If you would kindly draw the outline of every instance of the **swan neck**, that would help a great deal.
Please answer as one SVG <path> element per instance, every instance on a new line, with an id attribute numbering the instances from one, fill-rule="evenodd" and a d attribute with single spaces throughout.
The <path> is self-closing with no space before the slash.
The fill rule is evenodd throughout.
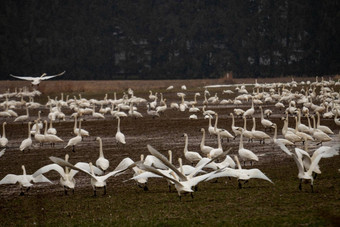
<path id="1" fill-rule="evenodd" d="M 118 118 L 117 128 L 117 132 L 120 132 L 120 118 Z"/>
<path id="2" fill-rule="evenodd" d="M 3 126 L 3 130 L 2 137 L 6 137 L 5 130 L 5 124 L 6 126 L 5 121 L 2 126 Z"/>
<path id="3" fill-rule="evenodd" d="M 202 130 L 202 135 L 201 146 L 204 146 L 205 142 L 205 130 Z"/>
<path id="4" fill-rule="evenodd" d="M 240 140 L 239 149 L 243 149 L 243 133 L 242 131 L 240 138 Z"/>
<path id="5" fill-rule="evenodd" d="M 100 157 L 104 157 L 102 145 L 102 141 L 103 140 L 99 139 L 99 147 Z"/>
<path id="6" fill-rule="evenodd" d="M 188 150 L 188 136 L 185 136 L 185 141 L 184 152 L 185 154 Z"/>
<path id="7" fill-rule="evenodd" d="M 31 138 L 30 126 L 31 124 L 29 121 L 28 126 L 28 138 Z"/>

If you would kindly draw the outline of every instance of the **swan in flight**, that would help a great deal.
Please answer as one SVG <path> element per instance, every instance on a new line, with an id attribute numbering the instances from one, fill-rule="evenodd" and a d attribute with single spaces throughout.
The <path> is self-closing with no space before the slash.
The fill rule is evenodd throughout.
<path id="1" fill-rule="evenodd" d="M 63 75 L 66 71 L 63 72 L 58 74 L 57 74 L 49 76 L 45 76 L 48 74 L 44 73 L 41 76 L 37 77 L 18 76 L 17 76 L 10 74 L 10 76 L 11 76 L 18 79 L 31 81 L 32 86 L 36 85 L 39 86 L 40 82 L 43 80 L 51 79 L 52 78 Z"/>
<path id="2" fill-rule="evenodd" d="M 55 157 L 51 156 L 50 160 L 57 164 L 61 166 L 68 167 L 70 168 L 84 173 L 91 177 L 91 184 L 93 188 L 94 194 L 95 197 L 97 188 L 104 188 L 104 196 L 106 193 L 106 181 L 109 177 L 114 176 L 122 172 L 123 172 L 134 165 L 134 163 L 126 165 L 121 165 L 123 161 L 124 163 L 124 158 L 121 163 L 117 166 L 121 166 L 123 168 L 117 168 L 113 171 L 108 173 L 108 174 L 101 176 L 97 176 L 94 171 L 94 167 L 91 162 L 89 163 L 90 171 L 87 170 L 76 166 L 60 158 Z"/>
<path id="3" fill-rule="evenodd" d="M 22 165 L 23 174 L 22 175 L 8 174 L 0 181 L 0 185 L 5 184 L 14 184 L 19 183 L 20 188 L 21 192 L 20 195 L 24 195 L 23 187 L 24 188 L 26 188 L 26 191 L 27 193 L 33 184 L 31 182 L 33 181 L 34 183 L 43 182 L 52 183 L 52 182 L 41 174 L 36 174 L 35 176 L 37 177 L 33 177 L 34 173 L 33 175 L 28 175 L 26 174 L 26 170 L 24 165 Z"/>
<path id="4" fill-rule="evenodd" d="M 60 177 L 60 183 L 64 190 L 65 195 L 67 195 L 67 190 L 70 189 L 74 192 L 75 185 L 76 183 L 75 176 L 79 171 L 71 169 L 70 171 L 69 167 L 65 167 L 65 169 L 63 169 L 60 165 L 53 163 L 54 164 L 49 164 L 38 169 L 33 175 L 33 177 L 46 173 L 53 170 L 59 173 Z M 78 163 L 74 165 L 79 168 L 86 169 L 84 170 L 90 171 L 90 167 L 88 163 L 82 162 L 78 162 Z M 95 174 L 96 174 L 100 175 L 104 173 L 97 167 L 93 167 Z M 69 154 L 65 154 L 65 161 L 68 162 L 69 158 Z"/>

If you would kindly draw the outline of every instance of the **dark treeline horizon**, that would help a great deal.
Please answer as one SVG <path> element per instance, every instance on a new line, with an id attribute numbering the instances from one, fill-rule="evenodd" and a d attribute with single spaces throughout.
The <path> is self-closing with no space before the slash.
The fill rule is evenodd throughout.
<path id="1" fill-rule="evenodd" d="M 285 0 L 281 1 L 269 0 L 227 0 L 223 1 L 205 0 L 182 1 L 176 0 L 142 0 L 132 1 L 84 0 L 80 1 L 58 0 L 49 1 L 43 0 L 21 1 L 8 0 L 1 2 L 0 13 L 1 44 L 0 59 L 0 67 L 1 79 L 12 79 L 8 74 L 21 75 L 39 75 L 43 73 L 54 74 L 67 70 L 62 79 L 80 80 L 101 79 L 185 79 L 218 78 L 223 76 L 228 72 L 232 72 L 234 77 L 273 77 L 289 75 L 299 76 L 332 75 L 339 73 L 340 66 L 339 55 L 339 0 Z"/>

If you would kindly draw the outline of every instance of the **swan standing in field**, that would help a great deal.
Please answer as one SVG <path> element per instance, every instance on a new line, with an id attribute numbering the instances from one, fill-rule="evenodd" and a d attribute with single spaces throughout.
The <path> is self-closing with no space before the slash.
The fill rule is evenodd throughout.
<path id="1" fill-rule="evenodd" d="M 322 144 L 322 142 L 327 142 L 332 140 L 332 138 L 330 137 L 325 133 L 323 131 L 316 128 L 315 117 L 312 115 L 311 117 L 313 121 L 313 138 L 320 143 L 317 144 Z"/>
<path id="2" fill-rule="evenodd" d="M 93 105 L 92 117 L 98 119 L 105 119 L 105 116 L 102 114 L 98 112 L 95 112 L 95 105 Z"/>
<path id="3" fill-rule="evenodd" d="M 251 151 L 247 149 L 246 150 L 243 146 L 243 134 L 242 132 L 240 139 L 239 148 L 238 153 L 241 159 L 243 160 L 244 164 L 244 166 L 246 161 L 250 161 L 250 162 L 252 166 L 252 161 L 259 161 L 258 157 Z"/>
<path id="4" fill-rule="evenodd" d="M 194 162 L 197 162 L 201 160 L 202 158 L 200 154 L 196 152 L 190 151 L 188 149 L 188 136 L 185 132 L 183 135 L 185 138 L 184 155 L 187 160 L 193 165 Z"/>
<path id="5" fill-rule="evenodd" d="M 102 139 L 99 137 L 97 137 L 96 140 L 99 141 L 99 157 L 96 161 L 96 166 L 98 167 L 105 172 L 108 169 L 109 165 L 109 160 L 107 160 L 104 156 L 102 145 Z"/>
<path id="6" fill-rule="evenodd" d="M 35 85 L 39 86 L 40 82 L 43 80 L 51 79 L 52 78 L 63 75 L 65 72 L 64 70 L 64 72 L 57 74 L 49 76 L 45 76 L 48 74 L 44 73 L 39 77 L 33 77 L 21 76 L 17 76 L 10 74 L 10 76 L 11 76 L 18 79 L 31 81 L 32 86 Z"/>
<path id="7" fill-rule="evenodd" d="M 201 128 L 202 135 L 202 139 L 200 144 L 200 148 L 203 154 L 204 153 L 206 155 L 210 154 L 210 152 L 213 148 L 214 147 L 206 146 L 205 143 L 205 129 L 203 128 Z"/>
<path id="8" fill-rule="evenodd" d="M 45 183 L 53 183 L 41 174 L 36 176 L 37 177 L 33 177 L 34 173 L 33 175 L 28 175 L 26 174 L 26 170 L 24 165 L 22 165 L 23 174 L 22 175 L 8 174 L 0 181 L 0 185 L 5 184 L 14 184 L 19 183 L 20 189 L 20 195 L 24 195 L 23 187 L 24 188 L 26 188 L 26 191 L 27 193 L 33 184 L 31 183 L 32 181 L 35 183 L 41 182 Z"/>
<path id="9" fill-rule="evenodd" d="M 52 143 L 51 144 L 51 146 L 54 146 L 56 142 L 63 142 L 63 140 L 59 137 L 55 135 L 51 134 L 48 134 L 47 131 L 47 124 L 48 126 L 47 120 L 44 120 L 45 128 L 44 135 L 45 139 L 44 137 L 44 142 Z"/>
<path id="10" fill-rule="evenodd" d="M 50 122 L 49 127 L 47 131 L 48 134 L 56 135 L 57 134 L 57 130 L 54 128 L 52 122 L 53 122 L 50 118 Z"/>
<path id="11" fill-rule="evenodd" d="M 241 131 L 241 135 L 242 133 L 244 137 L 248 138 L 248 142 L 253 140 L 254 136 L 253 137 L 252 131 L 247 130 L 247 124 L 246 126 L 247 121 L 246 117 L 243 117 L 244 122 L 244 126 L 243 130 L 242 128 L 238 129 Z"/>
<path id="12" fill-rule="evenodd" d="M 221 128 L 217 128 L 218 116 L 217 112 L 215 115 L 216 116 L 215 120 L 214 131 L 216 135 L 219 134 L 220 134 L 221 139 L 226 138 L 227 138 L 228 143 L 229 141 L 229 139 L 234 139 L 234 136 L 231 134 L 225 129 Z"/>
<path id="13" fill-rule="evenodd" d="M 22 115 L 17 117 L 14 121 L 15 122 L 22 122 L 22 123 L 27 120 L 28 120 L 29 116 L 28 106 L 27 108 L 26 106 L 26 115 Z"/>
<path id="14" fill-rule="evenodd" d="M 317 126 L 316 128 L 322 131 L 327 134 L 334 134 L 332 130 L 328 127 L 323 125 L 320 125 L 320 113 L 318 112 L 316 112 L 318 118 L 317 121 Z"/>
<path id="15" fill-rule="evenodd" d="M 221 155 L 223 152 L 220 133 L 219 131 L 217 134 L 218 146 L 218 148 L 215 148 L 211 150 L 208 156 L 208 158 L 212 159 L 216 157 Z"/>
<path id="16" fill-rule="evenodd" d="M 242 135 L 241 134 L 240 127 L 236 127 L 235 124 L 235 122 L 233 113 L 230 113 L 230 114 L 232 118 L 232 127 L 231 125 L 232 131 L 233 131 L 235 135 L 234 139 L 238 136 Z"/>
<path id="17" fill-rule="evenodd" d="M 64 149 L 70 146 L 72 146 L 72 151 L 75 152 L 75 149 L 74 149 L 76 145 L 80 143 L 82 141 L 82 137 L 80 131 L 81 133 L 81 123 L 83 120 L 84 119 L 80 119 L 79 122 L 79 126 L 78 133 L 76 133 L 76 136 L 72 138 L 68 141 L 68 143 L 64 148 Z"/>
<path id="18" fill-rule="evenodd" d="M 65 169 L 59 165 L 54 163 L 42 167 L 36 171 L 33 175 L 33 177 L 46 173 L 53 170 L 59 173 L 60 177 L 60 183 L 64 190 L 65 195 L 67 195 L 67 190 L 70 189 L 74 192 L 75 185 L 76 183 L 75 176 L 79 171 L 71 169 L 71 171 L 69 167 L 65 167 Z M 84 170 L 90 171 L 90 167 L 88 163 L 80 162 L 74 165 L 79 168 L 86 169 Z M 94 168 L 94 172 L 100 175 L 104 173 L 99 169 L 100 168 L 95 167 Z M 69 154 L 65 154 L 65 161 L 68 162 L 69 158 Z"/>
<path id="19" fill-rule="evenodd" d="M 270 128 L 274 126 L 273 122 L 269 121 L 271 120 L 264 119 L 263 111 L 262 106 L 260 106 L 261 114 L 261 123 L 265 129 L 266 131 L 266 128 Z"/>
<path id="20" fill-rule="evenodd" d="M 116 140 L 117 143 L 126 144 L 125 137 L 125 136 L 120 130 L 120 119 L 121 118 L 117 117 L 118 122 L 117 125 L 117 131 L 115 136 Z"/>
<path id="21" fill-rule="evenodd" d="M 24 139 L 21 143 L 20 148 L 19 146 L 20 151 L 24 151 L 27 147 L 29 151 L 32 144 L 31 134 L 30 130 L 31 122 L 28 122 L 28 138 Z"/>
<path id="22" fill-rule="evenodd" d="M 77 128 L 77 117 L 75 114 L 74 118 L 75 122 L 74 123 L 73 133 L 76 135 L 78 135 L 79 131 L 81 136 L 82 137 L 89 136 L 89 132 L 85 130 L 80 128 L 81 127 Z"/>
<path id="23" fill-rule="evenodd" d="M 252 118 L 253 122 L 253 126 L 252 131 L 251 130 L 254 139 L 259 139 L 260 143 L 261 143 L 262 140 L 264 145 L 265 143 L 265 139 L 270 139 L 270 136 L 264 132 L 259 130 L 256 130 L 256 121 L 254 117 Z"/>
<path id="24" fill-rule="evenodd" d="M 6 137 L 6 132 L 5 127 L 7 123 L 6 121 L 2 123 L 4 124 L 2 125 L 3 129 L 2 135 L 0 139 L 0 146 L 3 147 L 7 147 L 8 141 L 8 139 Z"/>
<path id="25" fill-rule="evenodd" d="M 280 138 L 278 140 L 277 135 L 277 126 L 274 122 L 274 129 L 275 129 L 273 138 L 273 142 L 277 144 L 279 142 L 283 143 L 285 145 L 293 145 L 295 144 L 290 141 L 286 139 Z"/>
<path id="26" fill-rule="evenodd" d="M 243 113 L 243 117 L 252 117 L 255 112 L 254 105 L 254 101 L 252 97 L 252 104 L 251 108 L 247 110 Z"/>
<path id="27" fill-rule="evenodd" d="M 80 167 L 78 167 L 62 159 L 55 157 L 50 157 L 50 161 L 51 160 L 55 163 L 61 166 L 68 167 L 70 168 L 84 173 L 91 177 L 91 184 L 93 188 L 94 194 L 95 197 L 97 188 L 104 188 L 104 196 L 106 193 L 106 181 L 109 177 L 114 176 L 122 172 L 131 167 L 131 165 L 127 165 L 123 168 L 117 169 L 119 165 L 120 166 L 124 166 L 122 165 L 121 165 L 124 160 L 118 165 L 114 171 L 110 172 L 107 174 L 102 176 L 98 176 L 95 174 L 94 167 L 91 162 L 89 163 L 90 171 L 87 170 Z"/>

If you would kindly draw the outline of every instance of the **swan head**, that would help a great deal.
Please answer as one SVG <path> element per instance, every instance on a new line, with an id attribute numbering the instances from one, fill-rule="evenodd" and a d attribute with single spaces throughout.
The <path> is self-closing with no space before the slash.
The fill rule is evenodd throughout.
<path id="1" fill-rule="evenodd" d="M 4 123 L 3 121 L 3 125 L 6 125 L 7 124 L 6 120 Z"/>
<path id="2" fill-rule="evenodd" d="M 188 137 L 188 136 L 185 132 L 182 137 Z"/>
<path id="3" fill-rule="evenodd" d="M 201 128 L 200 131 L 203 132 L 206 130 L 203 128 Z"/>

